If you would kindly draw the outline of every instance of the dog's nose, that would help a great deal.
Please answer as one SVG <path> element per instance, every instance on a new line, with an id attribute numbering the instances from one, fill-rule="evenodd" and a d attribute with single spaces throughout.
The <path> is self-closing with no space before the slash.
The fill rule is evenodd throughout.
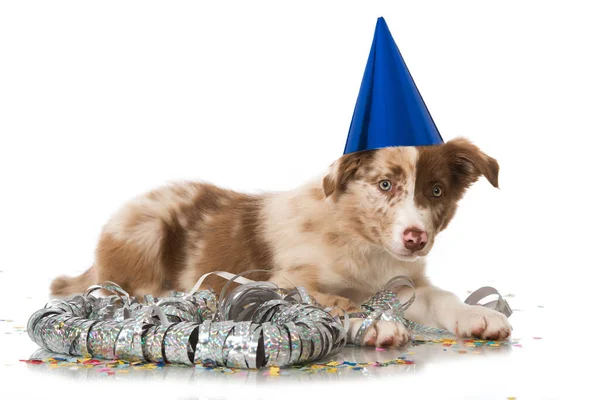
<path id="1" fill-rule="evenodd" d="M 403 234 L 403 241 L 404 245 L 408 250 L 412 251 L 416 251 L 421 250 L 426 246 L 428 239 L 427 233 L 417 228 L 412 227 L 405 230 Z"/>

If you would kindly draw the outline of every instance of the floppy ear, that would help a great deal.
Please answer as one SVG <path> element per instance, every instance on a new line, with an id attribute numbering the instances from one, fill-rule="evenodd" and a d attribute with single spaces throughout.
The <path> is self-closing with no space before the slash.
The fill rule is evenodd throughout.
<path id="1" fill-rule="evenodd" d="M 328 174 L 324 177 L 322 182 L 325 195 L 327 197 L 335 193 L 340 193 L 345 191 L 347 183 L 352 179 L 358 170 L 365 155 L 365 151 L 360 153 L 353 153 L 347 154 L 339 158 L 335 163 L 331 165 Z"/>
<path id="2" fill-rule="evenodd" d="M 482 174 L 494 187 L 498 188 L 498 182 L 499 166 L 497 161 L 484 153 L 476 146 L 466 139 L 461 138 L 450 141 L 444 145 L 450 168 L 455 179 L 458 184 L 467 187 L 475 182 Z"/>

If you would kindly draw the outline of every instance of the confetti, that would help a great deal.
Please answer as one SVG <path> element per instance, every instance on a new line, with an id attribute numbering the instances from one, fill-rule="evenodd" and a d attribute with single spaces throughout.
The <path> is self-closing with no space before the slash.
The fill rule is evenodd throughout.
<path id="1" fill-rule="evenodd" d="M 129 373 L 131 369 L 135 371 L 148 370 L 160 370 L 167 365 L 164 363 L 156 363 L 134 362 L 130 363 L 126 361 L 120 360 L 101 361 L 96 359 L 51 357 L 53 358 L 41 359 L 19 360 L 29 364 L 45 364 L 52 368 L 68 367 L 68 369 L 75 370 L 82 368 L 92 368 L 96 370 L 100 376 L 112 376 L 116 373 Z M 414 361 L 406 359 L 404 355 L 392 360 L 381 362 L 360 363 L 348 361 L 332 361 L 303 366 L 295 366 L 291 368 L 306 373 L 336 373 L 345 368 L 363 371 L 370 367 L 375 368 L 387 367 L 391 365 L 413 365 Z M 207 366 L 196 364 L 194 369 L 200 373 L 208 372 L 211 373 L 236 374 L 244 376 L 248 373 L 239 368 L 217 367 Z M 290 372 L 279 367 L 270 367 L 268 370 L 261 373 L 264 376 L 289 376 Z M 175 368 L 179 366 L 171 364 L 170 368 Z"/>
<path id="2" fill-rule="evenodd" d="M 533 337 L 533 339 L 537 340 L 541 340 L 543 338 L 541 337 Z"/>
<path id="3" fill-rule="evenodd" d="M 24 362 L 30 364 L 44 364 L 44 361 L 42 360 L 36 359 L 32 359 L 30 360 L 20 360 L 18 361 Z"/>
<path id="4" fill-rule="evenodd" d="M 449 347 L 459 354 L 464 354 L 468 353 L 475 354 L 482 354 L 480 349 L 483 347 L 487 347 L 490 349 L 494 349 L 495 351 L 501 347 L 510 346 L 523 347 L 518 343 L 518 339 L 514 339 L 509 341 L 495 341 L 491 340 L 469 339 L 445 338 L 439 338 L 441 339 L 422 340 L 414 341 L 413 345 L 442 345 L 442 349 L 445 353 Z"/>

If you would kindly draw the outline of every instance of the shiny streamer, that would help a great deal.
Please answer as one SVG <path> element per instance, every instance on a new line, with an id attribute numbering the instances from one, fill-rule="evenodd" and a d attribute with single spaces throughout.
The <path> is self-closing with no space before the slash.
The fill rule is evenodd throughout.
<path id="1" fill-rule="evenodd" d="M 363 322 L 354 337 L 349 339 L 349 343 L 359 345 L 369 327 L 378 320 L 392 321 L 404 324 L 416 336 L 428 336 L 453 335 L 448 331 L 422 326 L 405 318 L 404 313 L 415 299 L 414 284 L 407 277 L 396 277 L 361 307 L 358 313 L 344 314 L 343 318 L 333 316 L 317 304 L 304 288 L 296 287 L 291 290 L 281 289 L 271 282 L 256 282 L 224 272 L 215 272 L 202 276 L 190 293 L 172 292 L 169 297 L 158 298 L 148 295 L 135 299 L 113 282 L 92 286 L 82 295 L 77 295 L 67 300 L 52 300 L 42 309 L 35 312 L 28 321 L 27 331 L 31 339 L 41 347 L 52 352 L 77 356 L 134 361 L 161 362 L 192 365 L 199 364 L 208 367 L 225 366 L 235 368 L 260 368 L 266 366 L 284 366 L 309 363 L 333 355 L 346 345 L 350 318 L 362 318 Z M 490 294 L 498 294 L 499 300 L 484 305 L 505 313 L 510 312 L 510 307 L 493 288 L 482 288 L 465 301 L 475 303 Z M 213 274 L 229 279 L 219 297 L 211 290 L 199 290 L 204 279 Z M 414 290 L 411 298 L 403 304 L 395 294 L 404 286 Z M 225 295 L 226 290 L 233 281 L 241 284 Z M 107 292 L 108 296 L 96 297 L 91 294 L 99 290 Z"/>
<path id="2" fill-rule="evenodd" d="M 284 366 L 315 361 L 334 354 L 346 345 L 346 331 L 341 321 L 316 304 L 303 288 L 284 290 L 269 282 L 255 282 L 225 273 L 215 273 L 232 281 L 245 283 L 231 290 L 225 297 L 225 287 L 219 299 L 212 290 L 198 290 L 203 276 L 193 293 L 172 292 L 167 298 L 158 298 L 148 295 L 138 299 L 130 296 L 113 281 L 93 286 L 85 293 L 66 300 L 53 300 L 32 315 L 28 323 L 28 333 L 33 341 L 44 349 L 57 353 L 96 358 L 211 366 L 223 366 L 239 368 L 259 368 L 265 366 Z M 98 297 L 91 294 L 99 290 L 107 292 L 108 296 Z"/>
<path id="3" fill-rule="evenodd" d="M 479 289 L 472 293 L 465 301 L 466 304 L 473 305 L 479 305 L 490 308 L 502 313 L 507 317 L 511 317 L 509 316 L 512 315 L 512 310 L 507 302 L 500 294 L 496 289 L 492 287 L 487 286 Z M 495 297 L 497 296 L 496 300 L 492 300 L 483 304 L 479 303 L 489 296 Z"/>
<path id="4" fill-rule="evenodd" d="M 414 283 L 408 278 L 401 275 L 390 280 L 381 291 L 375 294 L 371 299 L 361 306 L 361 312 L 349 313 L 346 318 L 361 318 L 363 321 L 357 332 L 350 342 L 355 345 L 360 345 L 368 328 L 377 320 L 382 320 L 396 322 L 404 324 L 411 334 L 412 339 L 438 339 L 442 337 L 455 336 L 452 332 L 442 329 L 421 325 L 404 317 L 404 312 L 412 305 L 416 296 Z M 482 287 L 471 294 L 464 302 L 470 305 L 479 305 L 492 309 L 510 317 L 512 311 L 508 303 L 494 287 Z M 413 290 L 412 296 L 403 304 L 396 295 L 404 286 Z M 490 296 L 497 298 L 484 304 L 479 303 Z"/>

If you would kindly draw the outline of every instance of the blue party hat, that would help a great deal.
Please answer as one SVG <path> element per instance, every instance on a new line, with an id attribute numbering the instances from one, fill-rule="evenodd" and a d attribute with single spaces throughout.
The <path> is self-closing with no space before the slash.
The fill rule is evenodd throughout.
<path id="1" fill-rule="evenodd" d="M 443 140 L 418 90 L 383 17 L 379 17 L 377 22 L 374 37 L 349 131 L 344 154 L 365 150 L 394 146 L 421 146 L 442 144 Z"/>

